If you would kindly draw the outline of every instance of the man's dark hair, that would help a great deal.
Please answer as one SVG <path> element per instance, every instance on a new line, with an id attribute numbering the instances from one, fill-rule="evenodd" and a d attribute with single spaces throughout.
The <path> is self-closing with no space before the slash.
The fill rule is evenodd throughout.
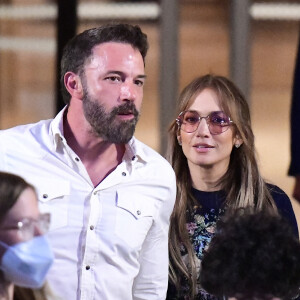
<path id="1" fill-rule="evenodd" d="M 300 245 L 299 240 L 294 234 L 290 226 L 285 219 L 276 214 L 265 211 L 255 212 L 250 209 L 239 209 L 226 216 L 217 225 L 217 230 L 205 254 L 201 263 L 200 282 L 201 286 L 209 293 L 218 297 L 234 297 L 238 299 L 269 299 L 276 297 L 283 299 L 291 299 L 299 294 L 300 284 Z"/>
<path id="2" fill-rule="evenodd" d="M 81 75 L 85 64 L 92 54 L 92 49 L 97 45 L 108 42 L 116 42 L 130 44 L 134 49 L 138 49 L 142 56 L 145 65 L 145 59 L 148 49 L 147 35 L 143 33 L 138 25 L 122 24 L 108 24 L 97 28 L 89 29 L 79 34 L 71 39 L 64 48 L 61 63 L 61 68 L 60 81 L 64 102 L 69 105 L 70 99 L 70 95 L 64 85 L 64 76 L 66 72 L 70 71 L 75 73 Z"/>

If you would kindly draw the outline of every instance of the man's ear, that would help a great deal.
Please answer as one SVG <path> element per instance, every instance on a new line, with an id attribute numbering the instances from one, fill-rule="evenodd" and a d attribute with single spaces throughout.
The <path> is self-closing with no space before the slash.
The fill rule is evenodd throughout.
<path id="1" fill-rule="evenodd" d="M 83 89 L 80 77 L 72 72 L 67 72 L 64 76 L 64 83 L 66 88 L 72 97 L 80 99 L 82 99 L 83 95 Z"/>

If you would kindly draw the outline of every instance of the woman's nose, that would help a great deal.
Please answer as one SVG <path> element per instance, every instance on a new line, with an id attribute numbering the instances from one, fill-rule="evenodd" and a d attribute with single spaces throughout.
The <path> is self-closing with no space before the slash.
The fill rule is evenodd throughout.
<path id="1" fill-rule="evenodd" d="M 206 118 L 205 117 L 201 117 L 199 121 L 198 127 L 196 132 L 198 133 L 196 134 L 201 136 L 204 135 L 209 135 L 210 133 L 209 129 L 209 125 Z"/>

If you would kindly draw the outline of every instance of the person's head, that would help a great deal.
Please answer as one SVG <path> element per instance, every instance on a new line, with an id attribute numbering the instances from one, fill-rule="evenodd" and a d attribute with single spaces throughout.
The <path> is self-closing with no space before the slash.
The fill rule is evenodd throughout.
<path id="1" fill-rule="evenodd" d="M 294 234 L 289 223 L 280 216 L 263 210 L 258 212 L 248 208 L 232 211 L 217 224 L 217 231 L 203 257 L 201 264 L 200 278 L 199 280 L 202 287 L 210 294 L 220 297 L 224 296 L 230 298 L 235 298 L 239 300 L 250 300 L 252 299 L 269 300 L 277 298 L 282 299 L 290 299 L 300 293 L 300 244 L 298 239 Z"/>
<path id="2" fill-rule="evenodd" d="M 16 175 L 10 173 L 0 172 L 0 241 L 1 241 L 10 246 L 18 243 L 23 242 L 40 235 L 46 230 L 49 224 L 49 215 L 41 215 L 38 208 L 38 204 L 36 192 L 32 185 L 28 184 L 24 179 Z M 0 255 L 5 251 L 0 245 Z"/>
<path id="3" fill-rule="evenodd" d="M 141 31 L 140 27 L 127 24 L 111 24 L 87 30 L 76 36 L 67 44 L 64 50 L 61 65 L 61 82 L 65 102 L 72 105 L 74 101 L 82 106 L 84 117 L 89 125 L 92 132 L 97 136 L 107 141 L 114 143 L 127 143 L 133 135 L 140 111 L 143 97 L 143 87 L 145 79 L 145 69 L 144 71 L 145 58 L 148 47 L 147 36 Z"/>
<path id="4" fill-rule="evenodd" d="M 145 62 L 145 58 L 149 47 L 146 34 L 143 33 L 138 25 L 122 24 L 108 24 L 99 27 L 86 30 L 72 38 L 67 44 L 64 49 L 61 61 L 61 78 L 60 78 L 63 97 L 66 104 L 69 104 L 70 99 L 70 95 L 67 90 L 64 83 L 64 77 L 67 72 L 72 72 L 79 75 L 83 75 L 85 66 L 92 57 L 94 47 L 104 43 L 113 42 L 131 45 L 135 49 L 139 51 L 142 57 L 144 64 Z"/>
<path id="5" fill-rule="evenodd" d="M 38 207 L 38 202 L 36 193 L 34 187 L 18 176 L 10 173 L 0 172 L 0 269 L 4 274 L 6 280 L 22 286 L 35 287 L 43 283 L 44 277 L 52 263 L 53 257 L 51 250 L 48 244 L 42 236 L 48 230 L 50 219 L 50 214 L 40 214 Z M 0 286 L 3 280 L 2 277 L 0 277 Z"/>
<path id="6" fill-rule="evenodd" d="M 209 74 L 195 79 L 185 87 L 179 97 L 177 119 L 172 122 L 170 129 L 170 148 L 171 158 L 176 168 L 184 168 L 196 166 L 211 167 L 215 167 L 220 169 L 219 173 L 225 174 L 229 165 L 235 168 L 243 159 L 247 160 L 248 156 L 252 157 L 254 150 L 254 138 L 251 126 L 250 114 L 248 105 L 244 97 L 237 87 L 228 79 L 222 76 L 215 76 Z"/>

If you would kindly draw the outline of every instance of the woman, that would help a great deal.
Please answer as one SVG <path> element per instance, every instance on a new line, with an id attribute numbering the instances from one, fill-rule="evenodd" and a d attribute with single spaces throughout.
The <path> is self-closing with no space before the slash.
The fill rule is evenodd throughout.
<path id="1" fill-rule="evenodd" d="M 26 182 L 21 177 L 8 173 L 0 172 L 0 271 L 0 299 L 10 300 L 11 299 L 46 299 L 44 293 L 44 289 L 40 289 L 43 285 L 46 274 L 53 261 L 53 254 L 45 237 L 42 235 L 48 230 L 50 218 L 49 214 L 39 214 L 37 197 L 34 188 Z M 24 288 L 18 288 L 14 295 L 14 285 Z"/>
<path id="2" fill-rule="evenodd" d="M 167 299 L 216 299 L 204 292 L 198 284 L 199 269 L 203 251 L 208 246 L 214 231 L 217 220 L 227 209 L 251 206 L 258 210 L 267 209 L 280 212 L 283 216 L 287 218 L 293 227 L 294 232 L 298 237 L 298 229 L 294 213 L 289 199 L 285 193 L 276 186 L 265 183 L 259 171 L 255 155 L 254 138 L 251 126 L 249 107 L 242 94 L 231 81 L 221 76 L 207 75 L 194 79 L 180 94 L 178 116 L 169 129 L 169 140 L 168 158 L 175 171 L 177 178 L 177 198 L 171 219 L 170 234 L 170 282 Z"/>

